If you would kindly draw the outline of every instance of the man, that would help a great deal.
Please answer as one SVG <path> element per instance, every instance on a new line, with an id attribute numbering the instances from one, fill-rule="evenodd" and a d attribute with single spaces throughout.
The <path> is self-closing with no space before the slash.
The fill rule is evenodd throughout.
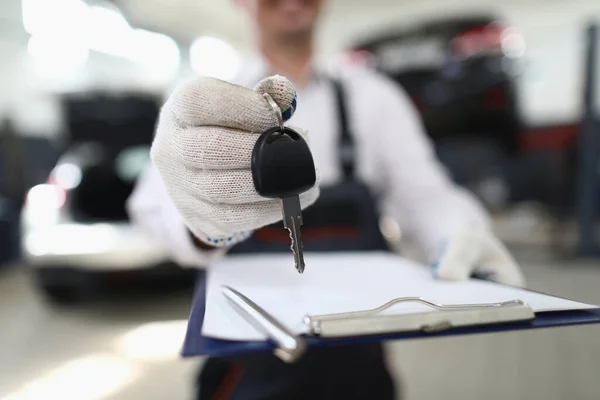
<path id="1" fill-rule="evenodd" d="M 439 278 L 461 280 L 479 271 L 500 282 L 522 286 L 523 278 L 517 265 L 503 246 L 491 233 L 487 216 L 475 199 L 451 183 L 436 160 L 416 114 L 404 93 L 386 79 L 367 71 L 357 72 L 334 82 L 313 64 L 313 34 L 324 0 L 238 0 L 255 22 L 260 57 L 248 64 L 235 85 L 203 77 L 177 89 L 163 108 L 152 150 L 153 165 L 141 179 L 129 203 L 132 218 L 170 248 L 174 259 L 182 265 L 209 267 L 212 260 L 248 243 L 255 246 L 258 231 L 282 218 L 279 201 L 261 198 L 254 189 L 250 168 L 250 157 L 254 143 L 261 132 L 277 124 L 277 118 L 261 94 L 268 92 L 279 106 L 291 124 L 309 132 L 311 149 L 317 166 L 320 184 L 300 196 L 303 209 L 313 204 L 326 189 L 334 187 L 349 176 L 364 183 L 377 200 L 374 208 L 396 219 L 404 232 L 418 243 Z M 299 365 L 285 366 L 267 355 L 256 355 L 243 360 L 209 360 L 201 381 L 201 399 L 230 390 L 234 399 L 393 399 L 394 392 L 379 346 L 333 348 L 309 352 Z M 347 137 L 351 129 L 354 155 L 350 169 L 338 145 L 341 137 Z"/>

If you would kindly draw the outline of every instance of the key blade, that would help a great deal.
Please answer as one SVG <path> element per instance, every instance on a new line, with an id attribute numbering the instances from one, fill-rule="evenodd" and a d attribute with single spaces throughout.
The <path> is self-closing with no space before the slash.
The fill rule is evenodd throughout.
<path id="1" fill-rule="evenodd" d="M 291 249 L 294 255 L 296 268 L 299 273 L 303 273 L 305 268 L 305 264 L 303 256 L 303 246 L 302 244 L 300 228 L 303 222 L 302 219 L 302 214 L 300 202 L 298 196 L 283 198 L 282 201 L 283 223 L 290 233 L 291 245 Z"/>
<path id="2" fill-rule="evenodd" d="M 305 261 L 304 263 L 302 244 L 300 229 L 300 224 L 297 217 L 292 217 L 291 225 L 288 229 L 290 233 L 291 243 L 291 248 L 294 255 L 295 262 L 297 271 L 300 273 L 303 273 L 305 268 Z"/>

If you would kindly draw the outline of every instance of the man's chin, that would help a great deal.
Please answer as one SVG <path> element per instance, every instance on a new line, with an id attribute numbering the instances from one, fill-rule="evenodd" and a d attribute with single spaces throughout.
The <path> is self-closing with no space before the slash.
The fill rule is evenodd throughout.
<path id="1" fill-rule="evenodd" d="M 285 40 L 294 41 L 308 39 L 312 37 L 312 27 L 293 27 L 287 26 L 286 29 L 282 30 L 276 35 Z"/>

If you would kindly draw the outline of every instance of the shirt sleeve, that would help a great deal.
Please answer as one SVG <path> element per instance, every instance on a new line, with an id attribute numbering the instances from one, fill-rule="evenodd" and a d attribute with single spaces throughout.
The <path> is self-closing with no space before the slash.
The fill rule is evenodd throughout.
<path id="1" fill-rule="evenodd" d="M 200 249 L 194 244 L 191 236 L 179 212 L 170 198 L 159 174 L 151 162 L 147 168 L 137 181 L 133 191 L 127 202 L 127 210 L 133 224 L 137 225 L 154 239 L 166 247 L 173 260 L 182 267 L 207 268 L 211 263 L 225 254 L 226 249 L 204 250 Z"/>
<path id="2" fill-rule="evenodd" d="M 472 194 L 454 184 L 450 179 L 433 151 L 433 147 L 421 124 L 420 117 L 406 94 L 394 83 L 376 75 L 368 86 L 369 98 L 377 100 L 363 107 L 371 107 L 370 114 L 380 116 L 372 121 L 372 134 L 377 137 L 375 142 L 371 147 L 375 153 L 376 170 L 380 172 L 381 209 L 388 215 L 396 219 L 404 232 L 417 242 L 431 263 L 439 255 L 447 238 L 459 229 L 469 226 L 486 229 L 490 227 L 489 217 L 485 209 Z"/>

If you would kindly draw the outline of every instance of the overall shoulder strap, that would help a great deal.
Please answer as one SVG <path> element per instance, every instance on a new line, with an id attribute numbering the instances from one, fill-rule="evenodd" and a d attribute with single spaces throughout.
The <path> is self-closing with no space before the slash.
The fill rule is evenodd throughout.
<path id="1" fill-rule="evenodd" d="M 350 180 L 354 178 L 354 141 L 349 122 L 346 95 L 341 81 L 335 77 L 331 79 L 333 86 L 336 104 L 338 111 L 338 124 L 340 131 L 339 139 L 340 141 L 340 161 L 345 180 Z"/>

